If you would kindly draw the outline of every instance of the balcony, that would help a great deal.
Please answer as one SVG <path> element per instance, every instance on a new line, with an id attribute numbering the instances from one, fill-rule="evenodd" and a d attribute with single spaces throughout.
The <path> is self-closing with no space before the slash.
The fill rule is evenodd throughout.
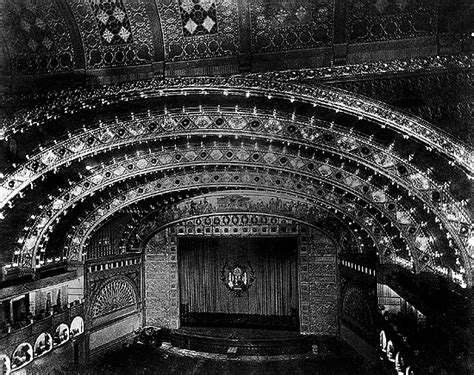
<path id="1" fill-rule="evenodd" d="M 70 304 L 67 309 L 60 312 L 54 313 L 50 316 L 38 320 L 34 320 L 28 325 L 2 333 L 0 337 L 0 355 L 5 355 L 11 359 L 13 365 L 13 358 L 19 347 L 23 344 L 27 347 L 31 348 L 31 353 L 27 354 L 28 349 L 24 349 L 22 354 L 32 358 L 28 362 L 42 355 L 46 354 L 48 342 L 42 342 L 42 338 L 48 335 L 51 339 L 50 344 L 52 350 L 68 341 L 72 338 L 81 334 L 84 330 L 83 320 L 84 314 L 84 304 L 78 301 Z M 80 327 L 71 327 L 74 318 L 78 316 L 82 318 Z"/>

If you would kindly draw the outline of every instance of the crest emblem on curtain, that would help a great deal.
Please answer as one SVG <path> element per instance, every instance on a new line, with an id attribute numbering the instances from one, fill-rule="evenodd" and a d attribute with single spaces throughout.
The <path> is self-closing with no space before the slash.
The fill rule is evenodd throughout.
<path id="1" fill-rule="evenodd" d="M 221 279 L 227 288 L 236 296 L 240 296 L 250 288 L 253 283 L 255 279 L 254 271 L 249 261 L 244 262 L 240 263 L 232 262 L 227 261 L 222 269 L 221 274 Z"/>

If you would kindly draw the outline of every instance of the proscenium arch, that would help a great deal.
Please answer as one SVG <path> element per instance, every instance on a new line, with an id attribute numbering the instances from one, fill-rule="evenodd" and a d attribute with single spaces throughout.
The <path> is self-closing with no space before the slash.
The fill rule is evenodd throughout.
<path id="1" fill-rule="evenodd" d="M 287 222 L 288 225 L 293 225 L 297 224 L 312 228 L 324 234 L 329 239 L 332 241 L 336 249 L 336 253 L 340 253 L 340 245 L 338 240 L 334 238 L 332 234 L 319 227 L 313 223 L 282 214 L 260 212 L 256 211 L 250 211 L 246 212 L 238 211 L 225 211 L 221 212 L 218 212 L 194 215 L 170 221 L 158 227 L 148 234 L 146 239 L 140 244 L 141 253 L 145 253 L 145 249 L 152 238 L 158 233 L 168 228 L 177 226 L 186 222 L 198 219 L 217 217 L 223 215 L 233 216 L 234 215 L 262 217 L 282 219 Z M 224 236 L 232 237 L 232 234 L 225 234 Z M 187 236 L 186 232 L 178 235 Z M 271 233 L 264 236 L 271 236 Z"/>
<path id="2" fill-rule="evenodd" d="M 88 240 L 98 228 L 100 224 L 118 212 L 131 205 L 150 198 L 156 196 L 156 192 L 151 191 L 156 182 L 155 180 L 150 183 L 151 190 L 141 185 L 132 190 L 141 190 L 149 192 L 138 196 L 134 196 L 132 191 L 125 192 L 121 197 L 126 197 L 123 201 L 120 199 L 114 199 L 118 204 L 116 207 L 113 202 L 108 201 L 98 207 L 80 222 L 82 223 L 70 233 L 70 239 L 67 246 L 71 256 L 73 254 L 78 255 L 85 246 Z M 229 187 L 233 187 L 235 185 L 222 186 L 223 190 L 219 190 L 217 186 L 215 191 L 211 193 L 201 193 L 200 190 L 207 185 L 201 185 L 193 184 L 192 188 L 196 189 L 197 193 L 193 198 L 189 198 L 189 200 L 204 198 L 211 195 L 236 193 L 256 195 L 261 194 L 271 194 L 270 196 L 277 197 L 297 199 L 304 202 L 309 205 L 314 204 L 322 210 L 328 210 L 329 215 L 333 216 L 335 213 L 329 213 L 330 206 L 335 210 L 335 206 L 328 202 L 324 208 L 324 200 L 321 200 L 320 205 L 317 205 L 317 200 L 311 201 L 304 197 L 295 198 L 289 191 L 285 192 L 274 189 L 258 190 L 254 190 L 255 186 L 249 185 L 245 186 L 244 184 L 237 186 L 240 188 L 247 188 L 247 190 L 228 190 Z M 189 187 L 176 187 L 168 192 L 175 192 L 179 191 L 186 192 L 186 196 L 190 192 Z M 355 222 L 359 223 L 358 218 L 351 214 L 350 210 L 344 211 L 348 218 L 352 218 Z M 385 238 L 390 238 L 385 232 L 382 225 L 378 224 L 377 228 L 381 228 L 381 233 L 385 233 Z M 163 205 L 162 209 L 166 210 L 172 206 Z M 374 243 L 378 244 L 376 240 L 380 237 L 374 237 Z M 378 223 L 374 217 L 372 223 Z M 70 247 L 74 243 L 75 250 Z M 373 231 L 367 230 L 371 235 Z M 176 203 L 186 202 L 185 200 Z M 359 206 L 358 210 L 363 210 Z M 293 214 L 293 218 L 298 217 Z M 105 209 L 106 205 L 110 207 Z M 96 214 L 102 211 L 100 215 Z M 337 209 L 341 212 L 340 208 Z"/>
<path id="3" fill-rule="evenodd" d="M 304 266 L 298 269 L 299 281 L 307 281 L 323 287 L 323 292 L 317 286 L 312 292 L 310 288 L 303 288 L 299 290 L 300 302 L 300 330 L 307 333 L 319 331 L 334 332 L 338 329 L 335 323 L 338 296 L 337 283 L 337 266 L 338 242 L 325 232 L 289 218 L 268 214 L 263 214 L 248 212 L 238 212 L 230 214 L 223 213 L 199 215 L 191 219 L 180 220 L 168 226 L 164 226 L 146 243 L 142 251 L 145 262 L 145 285 L 151 277 L 155 279 L 154 283 L 155 287 L 149 290 L 150 302 L 146 307 L 145 311 L 147 323 L 175 328 L 180 328 L 177 319 L 179 311 L 178 293 L 166 294 L 167 280 L 178 280 L 177 241 L 178 237 L 190 235 L 187 229 L 197 230 L 194 235 L 198 235 L 199 228 L 202 228 L 204 233 L 225 238 L 238 236 L 249 237 L 264 237 L 287 236 L 297 237 L 299 253 L 324 258 L 320 264 L 324 264 L 325 276 L 324 281 L 312 278 L 314 274 L 308 265 L 312 256 L 304 256 L 298 257 L 298 265 Z M 325 301 L 325 313 L 326 319 L 322 318 L 323 324 L 311 324 L 308 313 L 311 309 L 311 300 L 316 306 L 317 296 Z M 159 299 L 159 305 L 178 307 L 164 315 L 157 311 L 150 299 L 164 292 L 169 298 Z M 165 259 L 166 264 L 172 265 L 167 273 L 156 274 L 156 265 L 161 262 L 159 253 L 168 255 Z M 227 218 L 229 232 L 219 226 L 226 223 Z M 250 236 L 244 229 L 252 228 Z M 158 239 L 158 244 L 154 239 L 160 238 L 164 239 L 166 235 L 167 240 Z M 304 304 L 308 308 L 301 308 Z M 157 279 L 164 282 L 156 282 Z"/>

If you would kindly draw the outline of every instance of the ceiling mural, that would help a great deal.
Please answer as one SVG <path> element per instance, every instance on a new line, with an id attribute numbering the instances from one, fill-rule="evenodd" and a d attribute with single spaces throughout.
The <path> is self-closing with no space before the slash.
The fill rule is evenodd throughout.
<path id="1" fill-rule="evenodd" d="M 296 198 L 288 194 L 292 186 L 286 187 L 287 192 L 277 188 L 263 193 L 251 191 L 251 184 L 245 180 L 260 182 L 258 174 L 251 171 L 245 171 L 245 175 L 237 180 L 238 172 L 214 172 L 213 178 L 221 181 L 222 187 L 247 188 L 249 190 L 240 190 L 218 191 L 179 201 L 173 204 L 168 203 L 150 212 L 146 211 L 135 225 L 122 245 L 122 251 L 133 251 L 140 247 L 151 235 L 162 227 L 183 218 L 222 212 L 256 212 L 293 218 L 313 225 L 331 234 L 338 242 L 342 241 L 346 229 L 351 231 L 353 239 L 347 238 L 343 241 L 346 246 L 344 251 L 357 252 L 373 252 L 373 247 L 377 247 L 384 258 L 394 258 L 395 254 L 391 257 L 387 251 L 391 244 L 391 239 L 384 227 L 372 214 L 361 205 L 348 201 L 346 207 L 337 206 L 336 202 L 344 199 L 342 195 L 320 188 L 318 193 Z M 93 211 L 68 233 L 66 244 L 67 255 L 72 259 L 79 259 L 93 236 L 103 223 L 113 215 L 134 204 L 156 195 L 158 190 L 163 195 L 166 188 L 183 191 L 186 197 L 192 190 L 192 186 L 202 189 L 206 187 L 206 175 L 193 174 L 189 179 L 183 175 L 174 176 L 179 183 L 173 186 L 168 178 L 148 182 L 123 192 L 117 197 L 104 202 Z M 341 218 L 345 215 L 353 221 L 345 224 Z M 268 179 L 258 185 L 262 187 L 266 186 L 268 181 L 276 181 L 276 179 Z M 197 234 L 211 234 L 207 232 L 192 231 Z M 336 206 L 342 213 L 334 212 Z M 187 186 L 187 180 L 192 183 Z M 254 229 L 248 228 L 249 233 Z M 221 188 L 215 185 L 215 189 Z"/>
<path id="2" fill-rule="evenodd" d="M 81 35 L 87 68 L 95 68 L 144 64 L 151 63 L 154 52 L 154 47 L 149 19 L 144 1 L 110 0 L 67 0 L 72 11 Z"/>
<path id="3" fill-rule="evenodd" d="M 331 44 L 332 40 L 334 9 L 335 0 L 319 0 L 315 1 L 301 0 L 287 0 L 283 1 L 275 0 L 257 0 L 249 2 L 251 19 L 252 51 L 257 52 L 269 52 L 317 47 Z"/>
<path id="4" fill-rule="evenodd" d="M 239 43 L 238 9 L 236 0 L 181 0 L 177 1 L 169 0 L 155 1 L 161 18 L 165 52 L 165 59 L 171 61 L 188 60 L 233 55 L 238 51 Z"/>
<path id="5" fill-rule="evenodd" d="M 347 25 L 350 42 L 368 42 L 395 39 L 413 38 L 423 36 L 435 35 L 437 31 L 438 6 L 439 0 L 398 0 L 394 1 L 388 0 L 352 0 L 348 2 L 347 13 L 347 17 L 348 21 Z"/>
<path id="6" fill-rule="evenodd" d="M 59 7 L 54 1 L 26 0 L 7 0 L 5 6 L 5 20 L 6 42 L 10 46 L 13 59 L 13 67 L 15 71 L 26 74 L 39 73 L 48 73 L 69 71 L 75 68 L 73 44 L 71 39 L 70 26 L 63 16 Z"/>

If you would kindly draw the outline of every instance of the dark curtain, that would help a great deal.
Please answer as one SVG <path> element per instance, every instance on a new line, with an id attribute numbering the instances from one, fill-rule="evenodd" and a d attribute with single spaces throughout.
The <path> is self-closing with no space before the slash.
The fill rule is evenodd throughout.
<path id="1" fill-rule="evenodd" d="M 296 238 L 289 237 L 281 238 L 207 238 L 185 237 L 179 239 L 178 249 L 181 302 L 187 313 L 238 314 L 281 316 L 297 315 L 298 308 L 297 243 Z M 252 268 L 255 280 L 248 290 L 237 296 L 230 291 L 222 280 L 222 270 L 226 264 L 237 264 L 246 267 L 249 276 Z"/>

